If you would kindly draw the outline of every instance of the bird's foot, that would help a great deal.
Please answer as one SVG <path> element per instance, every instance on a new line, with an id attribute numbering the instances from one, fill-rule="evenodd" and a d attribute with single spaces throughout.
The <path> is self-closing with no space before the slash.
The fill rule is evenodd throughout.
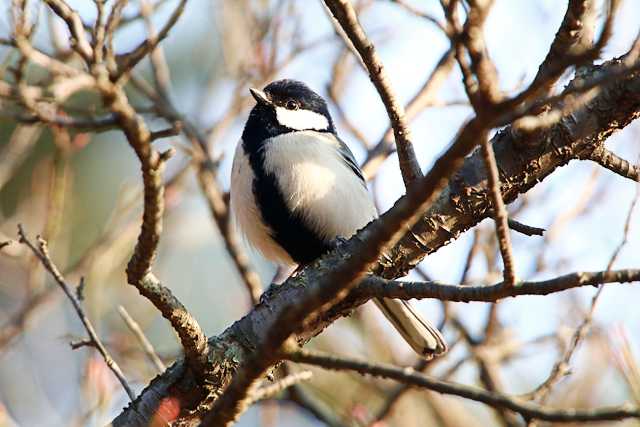
<path id="1" fill-rule="evenodd" d="M 264 304 L 269 300 L 270 300 L 275 292 L 277 287 L 281 285 L 275 283 L 271 283 L 267 288 L 260 296 L 259 302 L 260 304 Z"/>

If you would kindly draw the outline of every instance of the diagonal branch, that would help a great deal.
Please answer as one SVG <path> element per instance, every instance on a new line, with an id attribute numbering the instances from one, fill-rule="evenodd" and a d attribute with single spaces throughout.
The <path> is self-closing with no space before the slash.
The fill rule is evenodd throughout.
<path id="1" fill-rule="evenodd" d="M 391 88 L 391 83 L 373 44 L 367 37 L 363 29 L 360 25 L 354 8 L 348 0 L 325 0 L 325 4 L 345 32 L 359 54 L 367 69 L 370 78 L 377 90 L 384 104 L 393 128 L 398 154 L 400 170 L 406 187 L 414 181 L 422 176 L 419 164 L 416 158 L 410 133 L 405 117 L 404 107 L 397 101 L 395 94 Z"/>
<path id="2" fill-rule="evenodd" d="M 91 322 L 85 313 L 79 301 L 50 257 L 46 241 L 38 236 L 38 248 L 27 238 L 21 225 L 18 225 L 18 229 L 19 241 L 27 246 L 40 261 L 44 267 L 51 275 L 63 291 L 71 303 L 78 317 L 82 323 L 89 337 L 88 344 L 96 349 L 100 354 L 109 368 L 114 374 L 124 389 L 131 400 L 135 400 L 135 395 L 126 380 L 117 362 L 113 359 L 108 351 L 99 338 Z"/>
<path id="3" fill-rule="evenodd" d="M 180 0 L 169 19 L 157 34 L 150 33 L 150 37 L 136 47 L 131 52 L 117 56 L 116 60 L 119 65 L 118 69 L 112 77 L 114 82 L 123 76 L 128 75 L 133 68 L 154 49 L 160 42 L 166 38 L 171 30 L 178 21 L 186 6 L 187 0 Z"/>
<path id="4" fill-rule="evenodd" d="M 450 48 L 441 57 L 438 62 L 421 87 L 407 104 L 405 110 L 406 112 L 405 119 L 411 121 L 423 110 L 435 102 L 437 93 L 444 84 L 453 69 L 455 55 Z M 362 165 L 362 171 L 367 180 L 371 179 L 383 162 L 393 151 L 392 147 L 393 143 L 392 137 L 394 130 L 391 125 L 385 132 L 383 136 L 373 149 L 369 150 L 366 158 Z"/>
<path id="5" fill-rule="evenodd" d="M 545 58 L 539 67 L 534 80 L 545 80 L 542 90 L 544 94 L 550 94 L 553 86 L 560 76 L 562 71 L 555 64 L 562 60 L 568 55 L 578 55 L 582 54 L 590 48 L 592 44 L 596 15 L 596 2 L 592 0 L 569 0 L 565 15 Z"/>
<path id="6" fill-rule="evenodd" d="M 604 145 L 594 150 L 583 158 L 590 160 L 611 171 L 621 176 L 640 183 L 640 166 L 631 163 L 605 148 Z"/>
<path id="7" fill-rule="evenodd" d="M 258 388 L 251 397 L 251 403 L 271 398 L 288 388 L 293 386 L 301 382 L 311 379 L 313 375 L 311 371 L 302 371 L 291 374 L 272 384 Z"/>
<path id="8" fill-rule="evenodd" d="M 90 62 L 93 57 L 93 50 L 87 39 L 83 23 L 78 13 L 73 9 L 63 0 L 44 0 L 54 13 L 56 13 L 66 24 L 72 37 L 71 45 L 82 57 L 86 62 Z"/>
<path id="9" fill-rule="evenodd" d="M 549 375 L 545 381 L 528 395 L 532 398 L 544 402 L 550 393 L 553 387 L 565 376 L 570 372 L 570 363 L 581 342 L 587 334 L 592 324 L 596 307 L 604 289 L 602 285 L 598 289 L 592 297 L 589 309 L 580 324 L 575 330 L 571 337 L 569 346 L 563 353 L 559 360 L 554 364 Z M 605 274 L 610 272 L 620 253 L 627 243 L 631 227 L 631 221 L 633 217 L 635 208 L 640 198 L 640 184 L 636 189 L 636 193 L 629 208 L 623 229 L 623 236 L 620 242 L 613 252 L 607 264 Z"/>
<path id="10" fill-rule="evenodd" d="M 124 307 L 121 304 L 118 308 L 118 311 L 121 317 L 127 326 L 137 339 L 146 355 L 155 367 L 158 373 L 162 373 L 167 368 L 156 352 L 153 346 L 144 333 L 137 322 L 135 321 Z"/>

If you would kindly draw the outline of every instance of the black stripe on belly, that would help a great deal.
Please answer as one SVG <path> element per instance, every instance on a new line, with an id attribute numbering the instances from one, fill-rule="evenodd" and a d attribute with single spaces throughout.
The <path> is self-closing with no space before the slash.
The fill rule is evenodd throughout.
<path id="1" fill-rule="evenodd" d="M 264 142 L 258 147 L 245 148 L 245 152 L 248 156 L 250 164 L 254 173 L 253 191 L 257 205 L 261 213 L 264 223 L 269 226 L 272 231 L 272 238 L 299 264 L 307 264 L 332 249 L 331 242 L 326 242 L 304 223 L 302 217 L 289 209 L 274 174 L 266 172 L 264 168 Z M 251 144 L 242 144 L 246 146 Z"/>

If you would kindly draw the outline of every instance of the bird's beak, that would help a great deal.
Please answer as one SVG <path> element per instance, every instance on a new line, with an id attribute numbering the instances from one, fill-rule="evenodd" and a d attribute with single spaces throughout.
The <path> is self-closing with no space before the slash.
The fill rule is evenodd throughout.
<path id="1" fill-rule="evenodd" d="M 254 99 L 256 100 L 258 104 L 266 105 L 270 105 L 271 103 L 268 98 L 265 92 L 262 91 L 257 89 L 251 88 L 249 90 Z"/>

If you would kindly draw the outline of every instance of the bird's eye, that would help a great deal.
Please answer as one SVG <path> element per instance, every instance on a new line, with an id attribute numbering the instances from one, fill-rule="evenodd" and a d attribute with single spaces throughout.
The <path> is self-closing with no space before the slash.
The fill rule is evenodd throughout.
<path id="1" fill-rule="evenodd" d="M 293 100 L 287 100 L 285 104 L 285 107 L 289 110 L 297 110 L 299 107 L 299 105 L 297 101 Z"/>

